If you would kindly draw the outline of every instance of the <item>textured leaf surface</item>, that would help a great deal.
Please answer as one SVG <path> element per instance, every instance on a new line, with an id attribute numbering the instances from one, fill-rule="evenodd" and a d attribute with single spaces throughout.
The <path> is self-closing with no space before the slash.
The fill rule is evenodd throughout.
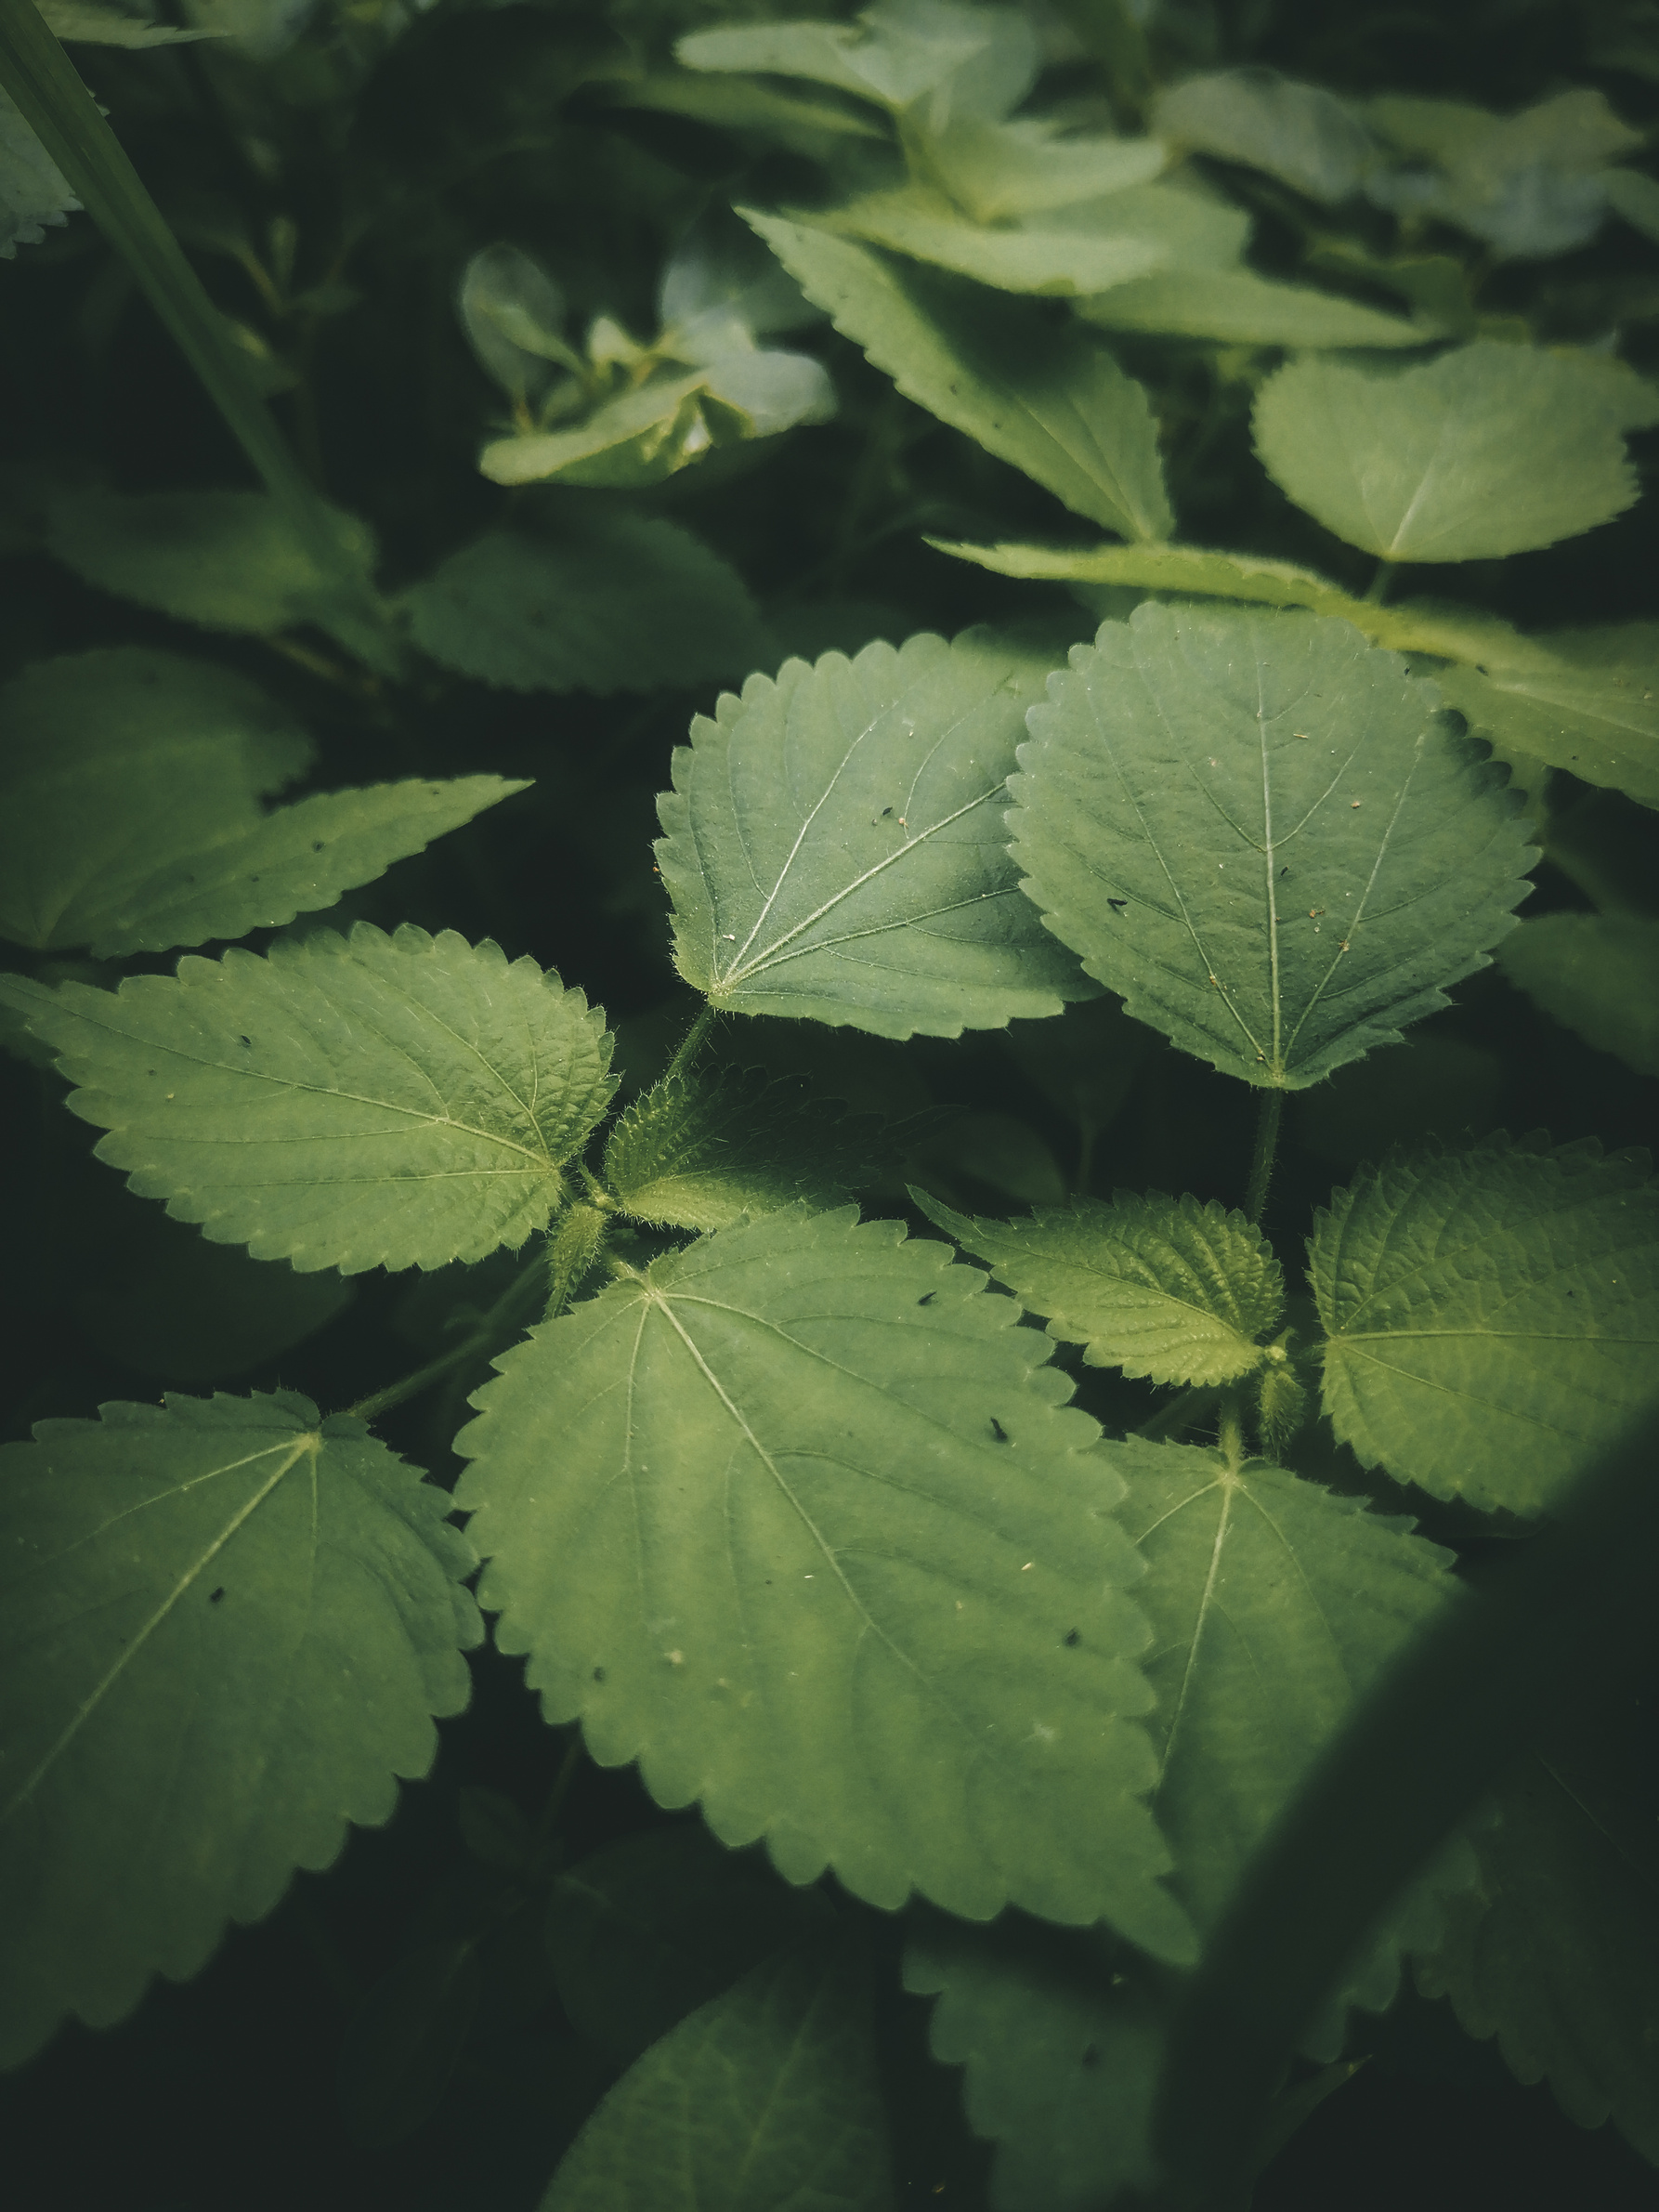
<path id="1" fill-rule="evenodd" d="M 1157 132 L 1189 149 L 1254 166 L 1327 205 L 1352 196 L 1378 158 L 1378 149 L 1362 122 L 1345 103 L 1326 88 L 1284 77 L 1270 70 L 1254 67 L 1197 75 L 1162 93 L 1155 103 L 1153 120 Z"/>
<path id="2" fill-rule="evenodd" d="M 759 1854 L 724 1850 L 699 1821 L 621 1838 L 559 1876 L 547 1917 L 546 1941 L 563 2006 L 573 2022 L 620 2065 L 629 2065 L 686 2015 L 711 2000 L 770 1956 L 829 1918 L 830 1908 L 823 1891 L 785 1885 Z"/>
<path id="3" fill-rule="evenodd" d="M 645 2054 L 607 2095 L 559 2166 L 542 2202 L 542 2212 L 889 2212 L 893 2200 L 866 1966 L 859 1944 L 846 1942 L 790 1951 L 756 1968 L 730 1992 L 706 2005 Z"/>
<path id="4" fill-rule="evenodd" d="M 1168 255 L 1160 242 L 1132 234 L 1093 234 L 1080 229 L 1044 229 L 1034 220 L 1020 228 L 990 228 L 966 218 L 943 193 L 914 184 L 901 190 L 871 195 L 840 205 L 816 219 L 822 227 L 959 274 L 984 285 L 1017 293 L 1063 295 L 1097 293 L 1158 268 Z"/>
<path id="5" fill-rule="evenodd" d="M 1301 615 L 1143 607 L 1126 626 L 1108 622 L 1050 684 L 1050 703 L 1033 710 L 1010 823 L 1026 889 L 1052 929 L 1139 1019 L 1163 1030 L 1182 1048 L 1256 1084 L 1298 1089 L 1316 1081 L 1445 1003 L 1444 987 L 1487 963 L 1483 949 L 1507 932 L 1531 856 L 1499 771 L 1434 714 L 1435 694 L 1346 624 Z"/>
<path id="6" fill-rule="evenodd" d="M 653 517 L 602 512 L 583 514 L 557 531 L 491 530 L 451 556 L 407 596 L 414 641 L 439 663 L 492 685 L 517 690 L 589 690 L 601 695 L 739 676 L 772 656 L 750 592 L 736 572 L 688 532 Z"/>
<path id="7" fill-rule="evenodd" d="M 692 744 L 674 754 L 674 791 L 661 799 L 660 870 L 674 904 L 675 962 L 683 977 L 718 1005 L 744 1013 L 801 1014 L 896 1037 L 1000 1027 L 1012 1016 L 1056 1014 L 1064 998 L 1090 995 L 1075 966 L 1032 918 L 1003 842 L 1002 806 L 1026 707 L 1041 695 L 1044 661 L 981 631 L 949 643 L 922 633 L 899 648 L 872 643 L 851 661 L 832 652 L 815 665 L 788 661 L 776 680 L 757 675 L 692 726 Z"/>
<path id="8" fill-rule="evenodd" d="M 1184 1956 L 1185 1927 L 1157 1883 L 1162 1848 L 1135 1795 L 1147 1780 L 1143 1685 L 1131 1659 L 1144 1631 L 1121 1586 L 1137 1569 L 1109 1514 L 1117 1486 L 1086 1449 L 1093 1426 L 1062 1408 L 1065 1381 L 1036 1364 L 1046 1346 L 939 1243 L 902 1240 L 897 1224 L 791 1211 L 706 1237 L 541 1329 L 502 1363 L 459 1446 L 475 1460 L 457 1495 L 490 1561 L 484 1595 L 503 1650 L 529 1653 L 529 1678 L 551 1723 L 579 1718 L 601 1764 L 636 1760 L 655 1798 L 673 1807 L 699 1799 L 714 1834 L 736 1846 L 764 1837 L 780 1873 L 804 1883 L 830 1866 L 856 1895 L 893 1909 L 914 1889 L 967 1917 L 986 1918 L 1011 1900 L 1070 1923 L 1107 1917 L 1153 1951 Z"/>
<path id="9" fill-rule="evenodd" d="M 1480 340 L 1423 364 L 1391 373 L 1316 360 L 1291 361 L 1260 389 L 1255 411 L 1255 447 L 1266 469 L 1289 497 L 1348 543 L 1391 561 L 1457 561 L 1496 557 L 1548 545 L 1584 532 L 1623 512 L 1639 495 L 1609 391 L 1599 371 L 1573 353 Z"/>
<path id="10" fill-rule="evenodd" d="M 101 2027 L 125 2017 L 155 1972 L 184 1980 L 203 1966 L 229 1919 L 252 1921 L 273 1908 L 296 1866 L 320 1870 L 338 1855 L 348 1821 L 377 1826 L 393 1812 L 397 1778 L 424 1775 L 438 1747 L 432 1718 L 464 1707 L 469 1681 L 461 1651 L 479 1639 L 476 1608 L 461 1582 L 475 1560 L 446 1517 L 450 1501 L 346 1416 L 321 1422 L 306 1399 L 285 1394 L 105 1407 L 101 1421 L 46 1421 L 33 1442 L 4 1446 L 8 1588 L 0 1699 L 2 2062 L 30 2056 L 67 2013 Z"/>
<path id="11" fill-rule="evenodd" d="M 1642 1156 L 1491 1141 L 1460 1155 L 1391 1159 L 1364 1176 L 1319 1214 L 1310 1250 L 1312 1283 L 1326 1333 L 1324 1403 L 1339 1435 L 1362 1459 L 1442 1497 L 1528 1515 L 1550 1508 L 1576 1471 L 1651 1399 L 1659 1362 L 1659 1198 Z"/>
<path id="12" fill-rule="evenodd" d="M 1600 1050 L 1616 1054 L 1640 1073 L 1659 1076 L 1659 920 L 1639 915 L 1559 913 L 1523 923 L 1505 943 L 1498 961 L 1509 979 L 1528 993 L 1543 1011 Z"/>
<path id="13" fill-rule="evenodd" d="M 1270 1250 L 1241 1213 L 1188 1197 L 1124 1193 L 1109 1204 L 1085 1198 L 1011 1222 L 966 1218 L 919 1193 L 916 1200 L 934 1222 L 986 1264 L 1033 1312 L 1049 1316 L 1049 1335 L 1085 1345 L 1085 1361 L 1162 1383 L 1221 1383 L 1261 1365 L 1260 1341 L 1274 1329 L 1283 1307 L 1283 1275 Z"/>
<path id="14" fill-rule="evenodd" d="M 1418 347 L 1430 342 L 1435 334 L 1396 317 L 1313 287 L 1277 282 L 1246 268 L 1230 269 L 1180 269 L 1137 277 L 1085 302 L 1081 310 L 1087 321 L 1106 328 L 1208 339 L 1222 343 L 1304 348 Z"/>
<path id="15" fill-rule="evenodd" d="M 646 1222 L 704 1231 L 728 1226 L 745 1213 L 759 1216 L 799 1201 L 831 1208 L 871 1182 L 885 1159 L 879 1121 L 868 1115 L 848 1122 L 799 1081 L 767 1080 L 763 1071 L 730 1069 L 664 1080 L 628 1108 L 610 1132 L 605 1157 L 605 1183 L 626 1211 Z"/>
<path id="16" fill-rule="evenodd" d="M 1443 698 L 1498 747 L 1530 754 L 1587 781 L 1619 789 L 1649 806 L 1659 806 L 1659 622 L 1647 622 L 1544 633 L 1532 639 L 1496 639 L 1479 658 L 1480 665 L 1434 672 Z"/>
<path id="17" fill-rule="evenodd" d="M 77 1085 L 71 1109 L 108 1132 L 97 1150 L 141 1196 L 163 1198 L 175 1218 L 200 1223 L 214 1242 L 247 1244 L 257 1259 L 290 1258 L 298 1269 L 436 1266 L 516 1245 L 546 1222 L 563 1189 L 559 1171 L 599 1120 L 613 1087 L 602 1016 L 527 958 L 509 965 L 498 948 L 403 925 L 391 938 L 362 923 L 346 939 L 329 931 L 274 946 L 267 959 L 233 949 L 216 962 L 187 956 L 176 978 L 130 976 L 114 994 L 71 983 L 55 991 L 11 977 L 0 988 L 60 1055 L 59 1069 Z"/>
<path id="18" fill-rule="evenodd" d="M 1172 529 L 1152 415 L 1144 391 L 1079 331 L 1054 326 L 1039 308 L 1025 309 L 813 227 L 748 213 L 748 218 L 813 301 L 913 400 L 1039 482 L 1075 511 L 1129 538 L 1163 539 Z"/>
<path id="19" fill-rule="evenodd" d="M 1480 1892 L 1454 1904 L 1444 1941 L 1418 1965 L 1418 1986 L 1427 1996 L 1449 1996 L 1461 2025 L 1477 2038 L 1496 2035 L 1504 2059 L 1523 2084 L 1547 2078 L 1561 2109 L 1580 2127 L 1596 2127 L 1609 2117 L 1649 2163 L 1659 2165 L 1659 2088 L 1651 2057 L 1659 2034 L 1659 1875 L 1654 1856 L 1653 1723 L 1652 1704 L 1620 1688 L 1605 1709 L 1560 1721 L 1495 1792 L 1500 1819 L 1473 1837 L 1480 1870 Z"/>

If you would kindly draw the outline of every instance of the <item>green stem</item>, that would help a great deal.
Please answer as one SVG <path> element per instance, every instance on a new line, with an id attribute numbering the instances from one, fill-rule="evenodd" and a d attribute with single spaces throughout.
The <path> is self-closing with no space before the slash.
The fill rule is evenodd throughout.
<path id="1" fill-rule="evenodd" d="M 570 1295 L 598 1258 L 610 1231 L 610 1215 L 599 1207 L 578 1200 L 565 1214 L 548 1241 L 548 1298 L 543 1319 L 554 1320 L 563 1312 Z"/>
<path id="2" fill-rule="evenodd" d="M 1380 557 L 1364 596 L 1365 603 L 1380 604 L 1386 599 L 1397 565 L 1385 557 Z"/>
<path id="3" fill-rule="evenodd" d="M 1217 1443 L 1231 1471 L 1239 1468 L 1247 1456 L 1242 1420 L 1242 1394 L 1234 1384 L 1225 1391 L 1221 1401 Z"/>
<path id="4" fill-rule="evenodd" d="M 689 1069 L 716 1019 L 716 1009 L 710 1003 L 704 1003 L 665 1072 L 665 1080 L 684 1076 Z"/>
<path id="5" fill-rule="evenodd" d="M 1253 1224 L 1260 1225 L 1269 1188 L 1282 1118 L 1284 1092 L 1277 1088 L 1263 1089 L 1260 1099 L 1253 1153 L 1245 1199 L 1245 1214 Z"/>
<path id="6" fill-rule="evenodd" d="M 224 323 L 92 96 L 31 0 L 0 0 L 0 82 L 107 240 L 127 266 L 317 568 L 340 596 L 336 618 L 349 624 L 351 644 L 370 664 L 388 673 L 397 666 L 397 649 L 381 603 L 340 541 L 335 521 L 290 452 Z"/>
<path id="7" fill-rule="evenodd" d="M 1215 1386 L 1194 1386 L 1183 1389 L 1148 1420 L 1131 1433 L 1139 1438 L 1153 1441 L 1180 1437 L 1195 1425 L 1215 1395 Z"/>
<path id="8" fill-rule="evenodd" d="M 487 1312 L 476 1329 L 455 1347 L 395 1382 L 347 1407 L 349 1415 L 368 1422 L 422 1392 L 463 1364 L 492 1347 L 499 1340 L 504 1327 L 520 1310 L 532 1311 L 542 1287 L 539 1269 L 528 1266 Z"/>

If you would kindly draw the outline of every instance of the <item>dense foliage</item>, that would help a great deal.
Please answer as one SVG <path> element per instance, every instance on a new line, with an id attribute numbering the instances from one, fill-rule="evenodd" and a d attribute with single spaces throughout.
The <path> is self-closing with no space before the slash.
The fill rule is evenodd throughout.
<path id="1" fill-rule="evenodd" d="M 1652 1652 L 1638 1641 L 1525 1699 L 1522 1756 L 1391 1887 L 1300 2029 L 1219 2197 L 1183 2163 L 1207 2086 L 1180 2073 L 1190 1993 L 1257 1855 L 1371 1691 L 1574 1512 L 1579 1483 L 1652 1406 L 1659 1350 L 1659 634 L 1642 461 L 1659 417 L 1659 13 L 1642 0 L 1335 9 L 1287 0 L 890 0 L 814 15 L 742 0 L 192 0 L 152 19 L 95 0 L 0 0 L 0 354 L 12 455 L 0 471 L 0 1036 L 12 1117 L 0 1745 L 0 2048 L 31 2203 L 187 2209 L 321 2195 L 579 2212 L 1364 2203 L 1366 2185 L 1444 2204 L 1546 2177 L 1602 2205 L 1659 2200 L 1659 1866 Z"/>

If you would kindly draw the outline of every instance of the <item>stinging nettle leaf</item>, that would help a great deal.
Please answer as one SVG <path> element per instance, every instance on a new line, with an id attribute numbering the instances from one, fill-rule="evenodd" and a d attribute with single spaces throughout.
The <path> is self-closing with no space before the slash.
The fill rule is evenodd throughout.
<path id="1" fill-rule="evenodd" d="M 1033 709 L 1010 822 L 1014 857 L 1049 926 L 1140 1019 L 1197 1056 L 1256 1085 L 1300 1090 L 1445 1004 L 1444 988 L 1488 962 L 1484 949 L 1507 932 L 1533 857 L 1502 773 L 1444 726 L 1433 691 L 1344 623 L 1300 614 L 1141 606 L 1127 625 L 1107 622 L 1050 683 L 1050 703 Z"/>
<path id="2" fill-rule="evenodd" d="M 921 154 L 928 171 L 976 222 L 983 224 L 1045 214 L 1055 208 L 1098 198 L 1156 178 L 1167 165 L 1168 152 L 1158 138 L 1066 134 L 1052 119 L 1023 118 L 1003 123 L 960 115 L 944 131 L 925 136 Z"/>
<path id="3" fill-rule="evenodd" d="M 758 674 L 692 726 L 692 745 L 674 753 L 674 789 L 659 802 L 666 836 L 656 850 L 673 903 L 674 958 L 681 975 L 717 1006 L 744 1013 L 803 1015 L 896 1038 L 1003 1026 L 1012 1016 L 1056 1014 L 1065 999 L 1091 995 L 1071 962 L 1032 921 L 1003 842 L 1001 805 L 1026 706 L 1041 693 L 1045 661 L 985 632 L 967 632 L 952 644 L 922 633 L 897 649 L 878 641 L 851 660 L 831 652 L 815 665 L 788 661 L 775 680 Z"/>
<path id="4" fill-rule="evenodd" d="M 1650 1401 L 1659 1351 L 1659 1196 L 1641 1154 L 1600 1155 L 1593 1145 L 1548 1150 L 1541 1139 L 1512 1145 L 1500 1137 L 1457 1155 L 1393 1158 L 1364 1175 L 1319 1214 L 1309 1248 L 1311 1281 L 1326 1333 L 1324 1406 L 1339 1435 L 1363 1460 L 1443 1498 L 1530 1516 L 1552 1508 L 1581 1467 Z"/>
<path id="5" fill-rule="evenodd" d="M 1156 425 L 1144 390 L 1078 329 L 1053 325 L 1042 309 L 986 296 L 984 289 L 889 256 L 816 227 L 740 210 L 814 302 L 910 399 L 1043 485 L 1077 513 L 1132 539 L 1163 539 L 1173 528 L 1157 447 Z"/>
<path id="6" fill-rule="evenodd" d="M 1068 1207 L 1037 1210 L 1028 1220 L 1005 1222 L 963 1217 L 920 1192 L 911 1193 L 920 1207 L 1017 1294 L 1029 1310 L 1049 1317 L 1048 1333 L 1059 1341 L 1081 1342 L 1087 1364 L 1115 1367 L 1158 1383 L 1218 1384 L 1234 1380 L 1261 1364 L 1261 1341 L 1274 1329 L 1284 1303 L 1283 1274 L 1271 1250 L 1241 1213 L 1189 1197 L 1121 1193 L 1110 1203 L 1076 1198 Z"/>
<path id="7" fill-rule="evenodd" d="M 69 2013 L 101 2028 L 127 2016 L 156 1972 L 182 1981 L 205 1964 L 229 1920 L 254 1921 L 277 1904 L 294 1868 L 321 1869 L 337 1857 L 348 1823 L 381 1825 L 394 1811 L 397 1777 L 423 1776 L 438 1747 L 433 1720 L 465 1706 L 469 1678 L 462 1654 L 482 1632 L 464 1579 L 477 1563 L 447 1516 L 450 1500 L 347 1416 L 321 1421 L 305 1398 L 281 1394 L 104 1407 L 100 1421 L 44 1421 L 32 1443 L 4 1446 L 8 1655 L 0 1674 L 0 2065 L 30 2057 Z"/>
<path id="8" fill-rule="evenodd" d="M 1289 363 L 1261 387 L 1255 409 L 1255 449 L 1270 475 L 1295 503 L 1346 542 L 1390 561 L 1457 561 L 1497 557 L 1554 543 L 1603 524 L 1633 504 L 1639 489 L 1627 459 L 1610 388 L 1600 371 L 1569 351 L 1479 340 L 1424 364 L 1391 372 L 1309 359 Z"/>
<path id="9" fill-rule="evenodd" d="M 1378 149 L 1363 123 L 1345 103 L 1323 87 L 1287 78 L 1266 67 L 1245 67 L 1194 77 L 1160 94 L 1152 111 L 1155 129 L 1187 148 L 1258 168 L 1329 206 L 1352 196 L 1379 159 Z"/>
<path id="10" fill-rule="evenodd" d="M 1233 269 L 1174 269 L 1138 277 L 1082 302 L 1078 310 L 1086 321 L 1104 328 L 1207 339 L 1224 344 L 1307 348 L 1419 347 L 1431 342 L 1439 333 L 1312 286 L 1276 282 L 1243 268 Z"/>
<path id="11" fill-rule="evenodd" d="M 550 1723 L 579 1719 L 600 1764 L 638 1760 L 647 1787 L 669 1807 L 699 1800 L 716 1837 L 735 1846 L 763 1838 L 786 1879 L 811 1882 L 829 1865 L 856 1896 L 893 1910 L 913 1891 L 978 1919 L 1012 1902 L 1074 1925 L 1105 1918 L 1158 1956 L 1186 1957 L 1186 1927 L 1161 1890 L 1162 1848 L 1136 1797 L 1146 1778 L 1139 1616 L 1123 1592 L 1137 1568 L 1109 1515 L 1117 1485 L 1088 1452 L 1093 1424 L 1062 1408 L 1069 1385 L 1040 1362 L 1047 1345 L 942 1244 L 903 1240 L 899 1225 L 795 1210 L 712 1235 L 614 1285 L 503 1358 L 457 1447 L 474 1460 L 456 1495 L 489 1561 L 484 1593 L 503 1651 L 524 1654 Z"/>
<path id="12" fill-rule="evenodd" d="M 603 1016 L 526 957 L 509 965 L 499 948 L 404 925 L 392 936 L 359 923 L 347 939 L 329 931 L 274 945 L 268 958 L 234 949 L 216 962 L 187 956 L 174 977 L 130 976 L 114 994 L 68 983 L 55 992 L 16 977 L 0 979 L 0 993 L 59 1054 L 74 1113 L 107 1131 L 97 1156 L 128 1173 L 130 1186 L 222 1243 L 245 1243 L 257 1259 L 290 1259 L 298 1270 L 435 1267 L 518 1244 L 546 1223 L 565 1190 L 561 1171 L 601 1119 L 614 1086 Z"/>
<path id="13" fill-rule="evenodd" d="M 1118 235 L 1074 229 L 1044 230 L 1032 221 L 1019 228 L 992 228 L 966 218 L 942 192 L 913 183 L 898 190 L 867 195 L 804 220 L 837 235 L 855 238 L 1000 290 L 1038 294 L 1070 295 L 1096 294 L 1160 268 L 1169 255 L 1162 243 L 1128 232 Z"/>
<path id="14" fill-rule="evenodd" d="M 1616 1054 L 1639 1073 L 1659 1076 L 1659 920 L 1646 915 L 1559 913 L 1524 923 L 1500 948 L 1498 965 L 1544 1012 L 1600 1050 Z"/>
<path id="15" fill-rule="evenodd" d="M 1463 713 L 1474 730 L 1499 748 L 1527 753 L 1594 784 L 1619 789 L 1646 805 L 1659 807 L 1659 622 L 1639 622 L 1496 639 L 1468 657 L 1479 663 L 1432 672 L 1444 700 Z"/>

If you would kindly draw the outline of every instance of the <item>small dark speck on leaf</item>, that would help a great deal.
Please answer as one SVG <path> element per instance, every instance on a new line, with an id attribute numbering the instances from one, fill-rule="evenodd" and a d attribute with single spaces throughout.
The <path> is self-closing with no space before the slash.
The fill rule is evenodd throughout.
<path id="1" fill-rule="evenodd" d="M 606 1669 L 602 1667 L 595 1667 L 592 1673 L 592 1679 L 596 1682 L 603 1682 L 606 1679 Z"/>
<path id="2" fill-rule="evenodd" d="M 314 841 L 312 847 L 313 853 L 322 851 L 324 848 L 323 841 Z"/>
<path id="3" fill-rule="evenodd" d="M 1070 1647 L 1076 1647 L 1080 1640 L 1079 1631 L 1074 1628 L 1068 1631 L 1063 1640 L 1065 1646 Z"/>
<path id="4" fill-rule="evenodd" d="M 994 1416 L 990 1420 L 990 1426 L 993 1436 L 999 1443 L 1005 1443 L 1009 1440 L 1007 1432 L 999 1421 Z"/>
<path id="5" fill-rule="evenodd" d="M 224 1597 L 226 1593 L 224 1586 L 218 1586 L 210 1593 L 209 1603 L 217 1604 Z"/>
<path id="6" fill-rule="evenodd" d="M 1106 903 L 1115 910 L 1121 911 L 1127 908 L 1128 900 L 1123 898 L 1108 897 Z"/>
<path id="7" fill-rule="evenodd" d="M 920 1297 L 917 1302 L 919 1306 L 926 1306 L 932 1303 L 936 1296 L 936 1292 L 931 1290 Z"/>
<path id="8" fill-rule="evenodd" d="M 241 1035 L 240 1041 L 244 1047 L 251 1047 L 251 1038 L 246 1035 Z"/>

